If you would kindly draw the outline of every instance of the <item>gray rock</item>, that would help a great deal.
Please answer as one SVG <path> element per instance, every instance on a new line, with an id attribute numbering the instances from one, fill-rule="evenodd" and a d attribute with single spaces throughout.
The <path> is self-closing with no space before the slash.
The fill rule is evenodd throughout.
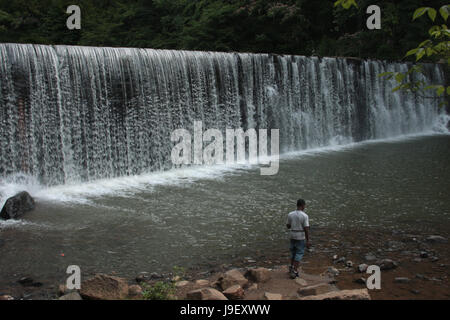
<path id="1" fill-rule="evenodd" d="M 381 260 L 381 261 L 379 265 L 380 269 L 381 270 L 389 270 L 397 268 L 398 264 L 392 260 L 390 259 L 385 259 Z"/>
<path id="2" fill-rule="evenodd" d="M 12 219 L 17 219 L 24 215 L 25 213 L 34 209 L 35 205 L 34 199 L 25 191 L 23 191 L 10 198 L 7 199 L 3 208 L 0 213 L 0 218 L 5 220 Z"/>
<path id="3" fill-rule="evenodd" d="M 377 259 L 375 255 L 371 253 L 369 253 L 365 255 L 365 260 L 368 261 L 375 261 Z"/>
<path id="4" fill-rule="evenodd" d="M 409 278 L 405 277 L 397 277 L 393 280 L 397 283 L 409 283 L 411 280 Z"/>
<path id="5" fill-rule="evenodd" d="M 368 265 L 366 264 L 361 264 L 358 266 L 358 271 L 361 273 L 367 272 L 366 271 L 368 267 Z"/>
<path id="6" fill-rule="evenodd" d="M 336 263 L 345 263 L 346 260 L 345 257 L 342 257 L 338 259 L 337 258 Z"/>
<path id="7" fill-rule="evenodd" d="M 427 242 L 434 243 L 446 243 L 447 241 L 447 239 L 441 236 L 437 235 L 432 235 L 430 236 L 425 239 Z"/>
<path id="8" fill-rule="evenodd" d="M 327 269 L 327 273 L 328 273 L 333 276 L 337 276 L 339 275 L 339 271 L 335 268 L 334 267 L 330 267 Z"/>
<path id="9" fill-rule="evenodd" d="M 349 261 L 346 262 L 346 266 L 350 268 L 353 267 L 353 262 L 349 260 Z"/>
<path id="10" fill-rule="evenodd" d="M 417 274 L 414 276 L 418 279 L 424 280 L 428 280 L 429 279 L 425 276 L 421 274 Z"/>
<path id="11" fill-rule="evenodd" d="M 425 251 L 421 251 L 420 253 L 420 257 L 423 258 L 428 258 L 428 253 Z"/>
<path id="12" fill-rule="evenodd" d="M 432 256 L 434 257 L 431 257 L 431 262 L 435 262 L 439 260 L 440 259 L 436 256 Z"/>

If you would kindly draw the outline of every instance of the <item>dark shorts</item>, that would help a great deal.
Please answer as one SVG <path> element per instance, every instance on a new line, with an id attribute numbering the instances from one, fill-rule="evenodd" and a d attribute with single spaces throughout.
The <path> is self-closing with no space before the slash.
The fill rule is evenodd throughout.
<path id="1" fill-rule="evenodd" d="M 304 254 L 305 244 L 305 240 L 297 240 L 291 239 L 290 241 L 290 245 L 291 259 L 293 259 L 295 261 L 300 261 L 302 258 Z"/>

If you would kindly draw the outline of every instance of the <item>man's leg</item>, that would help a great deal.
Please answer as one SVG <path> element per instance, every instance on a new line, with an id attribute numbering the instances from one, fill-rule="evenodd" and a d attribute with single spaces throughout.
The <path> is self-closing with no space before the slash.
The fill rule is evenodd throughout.
<path id="1" fill-rule="evenodd" d="M 294 267 L 295 261 L 295 243 L 293 239 L 290 239 L 290 248 L 289 246 L 291 256 L 289 270 L 290 274 L 292 272 Z"/>
<path id="2" fill-rule="evenodd" d="M 305 240 L 298 240 L 297 242 L 296 240 L 295 252 L 295 256 L 293 266 L 294 274 L 295 272 L 298 277 L 298 270 L 299 264 L 304 254 L 305 244 Z"/>

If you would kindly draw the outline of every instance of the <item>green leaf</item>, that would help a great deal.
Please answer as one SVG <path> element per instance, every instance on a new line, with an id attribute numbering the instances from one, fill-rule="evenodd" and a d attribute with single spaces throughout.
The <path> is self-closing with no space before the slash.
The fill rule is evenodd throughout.
<path id="1" fill-rule="evenodd" d="M 378 74 L 378 77 L 382 77 L 389 76 L 393 74 L 393 72 L 384 72 L 380 74 Z"/>
<path id="2" fill-rule="evenodd" d="M 443 94 L 445 90 L 444 86 L 439 86 L 437 90 L 436 91 L 438 96 L 441 96 Z"/>
<path id="3" fill-rule="evenodd" d="M 447 96 L 448 95 L 450 95 L 450 87 L 449 85 L 446 89 Z"/>
<path id="4" fill-rule="evenodd" d="M 401 89 L 402 89 L 402 85 L 400 85 L 392 89 L 392 92 L 395 92 Z"/>
<path id="5" fill-rule="evenodd" d="M 435 21 L 436 15 L 437 13 L 435 9 L 431 8 L 428 9 L 428 14 L 429 18 L 433 21 Z"/>
<path id="6" fill-rule="evenodd" d="M 405 76 L 405 74 L 399 73 L 397 73 L 395 77 L 395 80 L 400 83 L 404 80 Z"/>
<path id="7" fill-rule="evenodd" d="M 419 44 L 419 48 L 422 47 L 427 46 L 425 45 L 431 44 L 431 40 L 428 39 Z"/>
<path id="8" fill-rule="evenodd" d="M 447 21 L 448 15 L 449 17 L 449 12 L 448 5 L 446 5 L 442 6 L 439 10 L 440 14 L 445 21 Z"/>
<path id="9" fill-rule="evenodd" d="M 413 15 L 413 20 L 417 19 L 418 18 L 424 14 L 424 13 L 428 11 L 429 8 L 427 7 L 422 7 L 417 9 L 416 9 Z"/>
<path id="10" fill-rule="evenodd" d="M 406 53 L 405 57 L 415 54 L 416 54 L 419 49 L 420 48 L 417 48 L 410 50 Z"/>
<path id="11" fill-rule="evenodd" d="M 425 54 L 426 53 L 425 49 L 421 48 L 420 48 L 416 55 L 416 61 L 420 60 Z"/>

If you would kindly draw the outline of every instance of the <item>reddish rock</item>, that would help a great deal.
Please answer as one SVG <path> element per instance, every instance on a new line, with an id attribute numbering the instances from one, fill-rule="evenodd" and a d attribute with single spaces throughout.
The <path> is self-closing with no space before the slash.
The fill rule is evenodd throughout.
<path id="1" fill-rule="evenodd" d="M 80 294 L 84 299 L 99 300 L 112 300 L 125 299 L 128 294 L 128 285 L 125 279 L 113 276 L 110 276 L 102 274 L 98 274 L 93 278 L 83 281 L 81 285 Z"/>
<path id="2" fill-rule="evenodd" d="M 282 300 L 282 296 L 281 294 L 265 292 L 264 296 L 266 300 Z"/>
<path id="3" fill-rule="evenodd" d="M 128 296 L 133 297 L 138 297 L 142 296 L 143 291 L 141 286 L 137 285 L 130 285 L 128 289 Z"/>
<path id="4" fill-rule="evenodd" d="M 367 289 L 357 289 L 353 290 L 345 290 L 330 292 L 323 294 L 304 297 L 300 298 L 300 300 L 371 300 L 369 293 Z"/>
<path id="5" fill-rule="evenodd" d="M 188 292 L 186 298 L 189 300 L 228 300 L 222 293 L 215 289 L 211 288 L 202 288 L 200 289 L 199 289 Z"/>
<path id="6" fill-rule="evenodd" d="M 243 288 L 248 282 L 248 281 L 239 270 L 235 269 L 226 272 L 218 281 L 219 286 L 224 290 L 225 290 L 230 287 L 235 285 L 239 285 Z"/>
<path id="7" fill-rule="evenodd" d="M 69 293 L 60 297 L 59 300 L 82 300 L 82 298 L 78 292 L 72 292 L 70 293 Z"/>
<path id="8" fill-rule="evenodd" d="M 299 289 L 298 292 L 301 296 L 307 296 L 318 295 L 330 292 L 332 289 L 330 286 L 330 285 L 323 283 L 324 284 L 319 284 L 302 288 Z"/>
<path id="9" fill-rule="evenodd" d="M 223 293 L 228 299 L 232 300 L 236 300 L 243 299 L 243 298 L 245 294 L 243 288 L 239 285 L 234 285 L 223 291 Z"/>
<path id="10" fill-rule="evenodd" d="M 196 280 L 195 283 L 196 286 L 200 286 L 203 287 L 211 285 L 209 284 L 211 283 L 207 280 L 199 279 L 201 280 Z"/>
<path id="11" fill-rule="evenodd" d="M 251 269 L 247 271 L 246 276 L 252 281 L 259 283 L 263 283 L 269 281 L 271 278 L 271 271 L 265 268 L 254 268 L 256 269 Z"/>

